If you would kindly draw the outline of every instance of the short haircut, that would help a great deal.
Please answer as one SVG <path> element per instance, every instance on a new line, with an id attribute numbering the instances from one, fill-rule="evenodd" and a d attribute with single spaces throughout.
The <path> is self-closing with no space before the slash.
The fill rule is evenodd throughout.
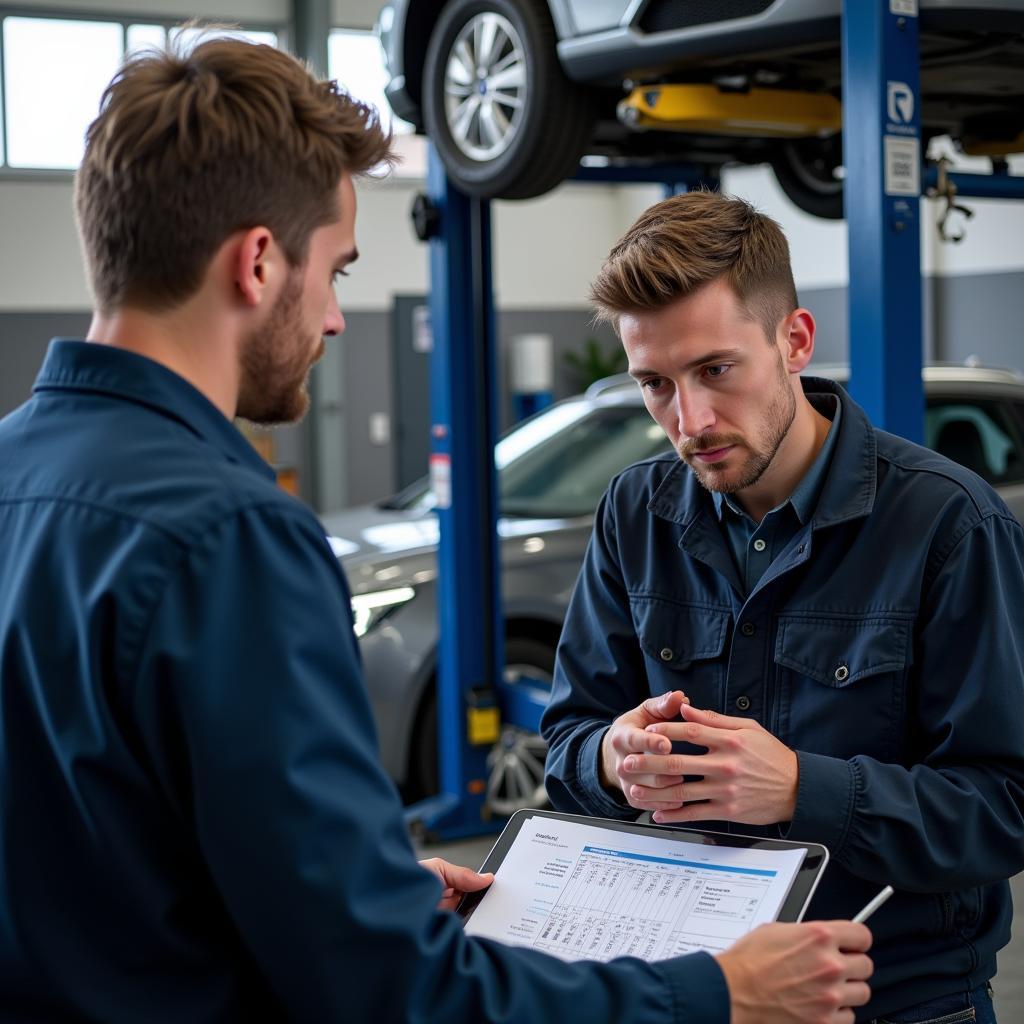
<path id="1" fill-rule="evenodd" d="M 620 316 L 658 310 L 724 276 L 748 316 L 762 325 L 770 341 L 774 341 L 777 324 L 798 306 L 787 241 L 779 225 L 743 200 L 703 189 L 668 198 L 648 208 L 613 248 L 591 288 L 590 297 L 597 309 L 596 322 L 609 322 L 618 331 Z"/>
<path id="2" fill-rule="evenodd" d="M 390 134 L 383 131 L 376 110 L 348 96 L 332 81 L 318 81 L 300 61 L 278 49 L 231 38 L 210 38 L 195 47 L 145 53 L 126 61 L 104 93 L 98 118 L 88 128 L 84 158 L 75 178 L 75 207 L 87 266 L 98 309 L 106 314 L 126 305 L 155 312 L 175 307 L 197 292 L 212 256 L 234 232 L 266 225 L 294 267 L 304 264 L 312 231 L 338 218 L 337 189 L 344 171 L 357 175 L 393 158 Z"/>

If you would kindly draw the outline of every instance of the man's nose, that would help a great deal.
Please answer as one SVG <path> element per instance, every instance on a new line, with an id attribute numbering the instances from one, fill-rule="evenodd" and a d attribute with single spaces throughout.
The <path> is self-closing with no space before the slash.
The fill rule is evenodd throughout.
<path id="1" fill-rule="evenodd" d="M 346 325 L 344 317 L 340 309 L 336 294 L 332 288 L 330 292 L 327 313 L 325 318 L 323 334 L 326 336 L 335 336 L 340 335 L 344 332 Z"/>
<path id="2" fill-rule="evenodd" d="M 676 394 L 676 404 L 677 424 L 680 435 L 684 437 L 696 437 L 712 428 L 715 422 L 715 416 L 707 396 L 693 390 L 678 388 Z"/>

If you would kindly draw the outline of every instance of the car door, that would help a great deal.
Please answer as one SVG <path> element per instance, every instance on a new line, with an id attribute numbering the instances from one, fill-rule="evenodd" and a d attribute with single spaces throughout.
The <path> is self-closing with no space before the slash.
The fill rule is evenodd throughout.
<path id="1" fill-rule="evenodd" d="M 928 447 L 975 472 L 995 488 L 1019 520 L 1024 520 L 1024 401 L 1012 402 L 999 397 L 963 393 L 929 397 L 926 410 L 925 442 Z"/>

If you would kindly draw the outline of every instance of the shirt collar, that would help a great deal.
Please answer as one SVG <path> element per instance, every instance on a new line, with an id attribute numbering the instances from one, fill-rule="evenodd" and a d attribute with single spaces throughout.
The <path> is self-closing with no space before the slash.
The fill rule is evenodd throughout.
<path id="1" fill-rule="evenodd" d="M 811 465 L 800 481 L 790 497 L 771 510 L 769 515 L 791 505 L 799 523 L 805 524 L 813 514 L 826 477 L 838 436 L 841 413 L 841 404 L 835 395 L 809 395 L 810 404 L 827 417 L 831 416 L 832 422 L 824 442 Z M 730 494 L 716 491 L 711 494 L 719 521 L 727 510 L 739 518 L 749 518 L 748 514 L 734 499 Z"/>
<path id="2" fill-rule="evenodd" d="M 97 393 L 145 406 L 180 423 L 192 433 L 213 446 L 229 461 L 242 464 L 273 480 L 275 472 L 258 454 L 233 425 L 201 392 L 172 370 L 144 356 L 108 345 L 69 339 L 57 338 L 52 340 L 33 388 L 34 392 L 66 390 Z"/>
<path id="3" fill-rule="evenodd" d="M 869 515 L 872 510 L 877 486 L 877 444 L 874 431 L 865 413 L 836 382 L 822 378 L 802 377 L 801 382 L 808 399 L 819 408 L 828 408 L 817 403 L 826 396 L 833 396 L 841 410 L 842 422 L 835 418 L 826 442 L 831 448 L 831 462 L 826 461 L 816 500 L 811 512 L 814 529 Z M 648 504 L 651 512 L 667 520 L 687 525 L 707 507 L 716 508 L 711 496 L 680 459 L 664 477 Z"/>

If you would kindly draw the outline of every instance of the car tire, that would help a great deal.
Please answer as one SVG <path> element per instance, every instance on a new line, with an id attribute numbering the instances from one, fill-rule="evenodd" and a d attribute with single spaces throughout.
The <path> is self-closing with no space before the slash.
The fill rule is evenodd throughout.
<path id="1" fill-rule="evenodd" d="M 512 792 L 497 778 L 501 773 L 500 758 L 505 757 L 538 757 L 542 768 L 544 745 L 538 734 L 503 724 L 501 737 L 489 756 L 488 803 L 494 813 L 506 816 L 521 806 L 534 806 L 543 802 L 543 778 L 538 776 L 530 798 L 521 799 L 522 790 Z M 417 721 L 415 737 L 410 757 L 405 797 L 409 801 L 426 798 L 439 792 L 439 771 L 437 749 L 437 705 L 433 681 L 425 695 Z M 547 643 L 530 637 L 508 637 L 505 642 L 506 670 L 548 681 L 552 678 L 555 658 L 554 648 Z M 532 777 L 537 775 L 535 767 L 528 765 L 527 770 Z"/>
<path id="2" fill-rule="evenodd" d="M 811 138 L 788 141 L 777 149 L 771 161 L 773 170 L 780 186 L 789 199 L 804 212 L 820 218 L 838 220 L 844 217 L 843 180 L 835 173 L 842 165 L 842 145 L 841 132 L 825 138 Z"/>
<path id="3" fill-rule="evenodd" d="M 544 194 L 575 172 L 592 131 L 593 107 L 589 92 L 565 76 L 556 53 L 556 34 L 545 0 L 449 0 L 440 14 L 427 46 L 422 94 L 425 125 L 453 184 L 466 194 L 487 198 L 524 199 Z"/>

